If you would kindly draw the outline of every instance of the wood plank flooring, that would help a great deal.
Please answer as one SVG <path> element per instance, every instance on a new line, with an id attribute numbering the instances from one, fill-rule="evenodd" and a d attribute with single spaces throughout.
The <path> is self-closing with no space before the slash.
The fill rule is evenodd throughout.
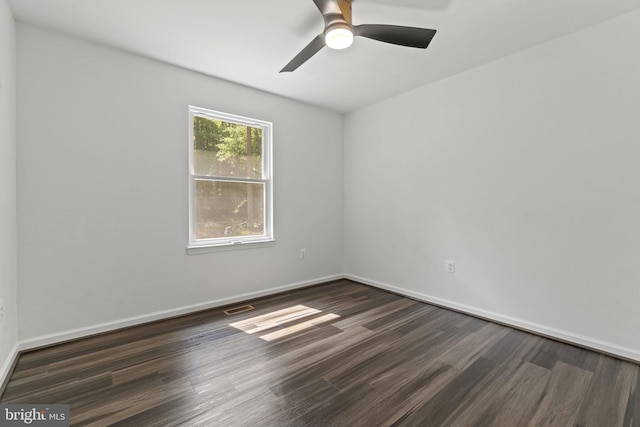
<path id="1" fill-rule="evenodd" d="M 22 354 L 2 398 L 2 403 L 67 403 L 71 409 L 71 425 L 176 426 L 571 426 L 640 426 L 640 378 L 638 365 L 381 291 L 358 283 L 344 280 L 248 302 L 256 309 L 227 317 L 221 308 L 91 337 Z"/>

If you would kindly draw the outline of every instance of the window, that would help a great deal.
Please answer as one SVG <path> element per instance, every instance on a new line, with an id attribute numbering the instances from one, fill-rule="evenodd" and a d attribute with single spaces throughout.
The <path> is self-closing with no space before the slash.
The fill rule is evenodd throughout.
<path id="1" fill-rule="evenodd" d="M 190 130 L 189 158 L 190 166 L 189 198 L 190 236 L 189 249 L 273 241 L 271 154 L 272 124 L 262 121 L 190 106 L 189 110 Z"/>

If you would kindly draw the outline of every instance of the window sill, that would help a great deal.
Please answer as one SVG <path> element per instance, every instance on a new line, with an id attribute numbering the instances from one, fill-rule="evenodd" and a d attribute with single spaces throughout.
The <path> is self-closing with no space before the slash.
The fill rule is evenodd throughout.
<path id="1" fill-rule="evenodd" d="M 209 245 L 187 246 L 186 251 L 187 255 L 195 255 L 199 254 L 229 251 L 237 250 L 252 249 L 275 246 L 276 242 L 273 238 L 269 240 L 251 241 L 244 242 L 226 243 L 213 245 Z"/>

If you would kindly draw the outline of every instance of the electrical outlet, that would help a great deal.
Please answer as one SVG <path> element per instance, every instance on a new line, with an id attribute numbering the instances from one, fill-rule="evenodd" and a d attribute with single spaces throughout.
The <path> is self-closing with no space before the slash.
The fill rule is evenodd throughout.
<path id="1" fill-rule="evenodd" d="M 3 319 L 4 313 L 4 300 L 2 299 L 0 299 L 0 321 L 4 320 Z"/>
<path id="2" fill-rule="evenodd" d="M 448 273 L 455 273 L 455 261 L 453 260 L 445 260 L 445 271 Z"/>
<path id="3" fill-rule="evenodd" d="M 306 257 L 306 248 L 302 248 L 300 249 L 299 250 L 299 258 L 301 259 L 305 259 Z"/>

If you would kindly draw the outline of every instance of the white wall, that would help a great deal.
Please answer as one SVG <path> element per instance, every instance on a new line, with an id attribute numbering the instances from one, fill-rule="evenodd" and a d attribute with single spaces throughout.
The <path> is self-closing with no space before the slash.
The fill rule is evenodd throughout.
<path id="1" fill-rule="evenodd" d="M 640 290 L 640 10 L 349 114 L 345 121 L 345 236 L 346 271 L 353 277 L 466 310 L 587 344 L 640 360 L 640 317 L 637 312 Z M 444 273 L 445 258 L 456 260 L 456 274 Z"/>
<path id="2" fill-rule="evenodd" d="M 20 337 L 28 346 L 106 328 L 140 316 L 259 293 L 339 275 L 344 263 L 351 277 L 412 295 L 572 340 L 640 360 L 640 322 L 635 307 L 639 296 L 640 212 L 639 160 L 640 74 L 640 12 L 635 12 L 349 114 L 345 121 L 337 114 L 27 25 L 18 24 L 18 254 Z M 187 256 L 187 104 L 273 121 L 275 132 L 275 197 L 277 245 L 267 248 Z M 2 142 L 2 227 L 10 236 L 0 251 L 2 289 L 9 301 L 15 300 L 15 176 L 15 133 L 10 125 Z M 13 24 L 4 0 L 0 0 L 10 25 L 2 25 L 1 60 L 12 82 Z M 0 357 L 15 341 L 16 309 L 8 307 L 5 319 Z M 13 123 L 12 92 L 4 93 L 0 119 Z M 444 259 L 456 260 L 457 274 L 444 274 Z M 298 261 L 297 248 L 307 247 L 308 259 Z"/>
<path id="3" fill-rule="evenodd" d="M 251 294 L 339 275 L 343 272 L 343 174 L 342 151 L 343 119 L 341 115 L 31 26 L 18 23 L 18 226 L 20 339 L 43 344 L 43 336 L 54 333 L 53 341 L 71 330 L 93 326 L 161 311 Z M 185 250 L 188 239 L 187 208 L 188 104 L 270 121 L 274 124 L 275 231 L 277 242 L 273 247 L 187 256 Z M 307 260 L 298 260 L 298 248 L 307 248 Z"/>
<path id="4" fill-rule="evenodd" d="M 16 114 L 16 44 L 14 19 L 6 0 L 0 0 L 0 299 L 3 300 L 4 314 L 0 324 L 0 381 L 1 383 L 12 359 L 13 350 L 17 340 L 17 321 L 18 317 L 16 300 L 17 286 L 16 191 L 16 128 L 15 124 Z"/>

